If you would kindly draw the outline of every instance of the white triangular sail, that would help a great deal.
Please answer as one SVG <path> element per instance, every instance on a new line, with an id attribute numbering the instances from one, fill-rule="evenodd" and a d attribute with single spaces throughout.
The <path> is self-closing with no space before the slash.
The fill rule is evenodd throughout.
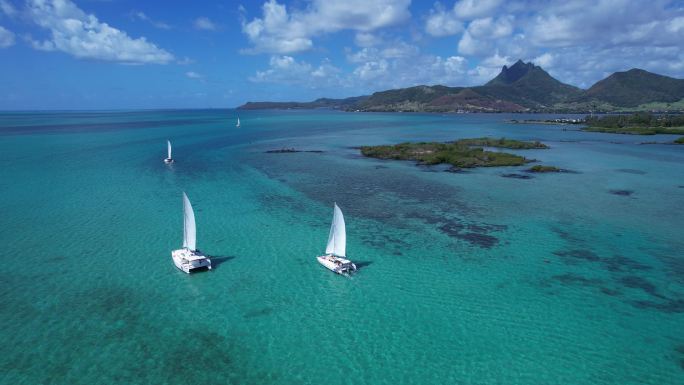
<path id="1" fill-rule="evenodd" d="M 343 257 L 346 255 L 346 229 L 343 215 L 340 209 L 335 202 L 334 207 L 334 213 L 329 235 L 328 242 L 326 248 L 326 254 L 332 254 L 336 256 Z"/>
<path id="2" fill-rule="evenodd" d="M 237 121 L 236 127 L 240 127 L 240 120 L 238 116 Z"/>
<path id="3" fill-rule="evenodd" d="M 195 218 L 192 206 L 185 192 L 183 192 L 183 202 L 184 224 L 184 230 L 183 247 L 188 249 L 192 251 L 196 251 L 196 229 Z"/>
<path id="4" fill-rule="evenodd" d="M 172 159 L 172 148 L 171 144 L 169 140 L 167 140 L 167 145 L 168 159 Z"/>

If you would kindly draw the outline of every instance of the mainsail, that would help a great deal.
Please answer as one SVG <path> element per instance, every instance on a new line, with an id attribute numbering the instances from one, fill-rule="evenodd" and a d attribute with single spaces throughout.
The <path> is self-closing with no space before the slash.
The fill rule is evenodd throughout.
<path id="1" fill-rule="evenodd" d="M 326 248 L 326 254 L 332 254 L 336 256 L 344 257 L 346 253 L 346 232 L 344 218 L 340 208 L 334 203 L 334 213 L 329 235 L 328 242 Z"/>
<path id="2" fill-rule="evenodd" d="M 192 251 L 196 251 L 196 229 L 195 218 L 192 206 L 185 192 L 183 192 L 183 201 L 184 223 L 184 230 L 183 247 L 188 249 Z"/>
<path id="3" fill-rule="evenodd" d="M 168 150 L 168 159 L 172 159 L 172 148 L 171 144 L 169 140 L 167 140 Z"/>
<path id="4" fill-rule="evenodd" d="M 237 118 L 237 122 L 236 127 L 240 127 L 240 120 L 241 119 Z"/>

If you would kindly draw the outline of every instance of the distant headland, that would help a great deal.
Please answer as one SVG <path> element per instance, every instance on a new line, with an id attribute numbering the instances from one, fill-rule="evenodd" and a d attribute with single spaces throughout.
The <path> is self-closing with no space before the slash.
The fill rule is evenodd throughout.
<path id="1" fill-rule="evenodd" d="M 339 99 L 322 98 L 311 102 L 248 102 L 238 108 L 243 110 L 264 109 L 303 109 L 328 108 L 349 111 L 378 112 L 431 112 L 454 113 L 487 112 L 567 113 L 650 111 L 676 113 L 684 112 L 684 80 L 656 74 L 640 69 L 633 69 L 623 72 L 616 72 L 585 90 L 558 81 L 539 66 L 520 60 L 511 66 L 504 66 L 499 74 L 485 85 L 473 87 L 451 87 L 440 85 L 420 86 L 376 92 L 371 95 Z"/>

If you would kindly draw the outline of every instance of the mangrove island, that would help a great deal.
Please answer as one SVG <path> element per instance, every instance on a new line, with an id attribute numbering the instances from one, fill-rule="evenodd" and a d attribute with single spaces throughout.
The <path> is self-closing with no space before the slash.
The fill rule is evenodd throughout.
<path id="1" fill-rule="evenodd" d="M 519 166 L 531 161 L 522 156 L 503 152 L 486 151 L 483 147 L 489 147 L 519 149 L 547 149 L 546 145 L 537 141 L 533 142 L 520 141 L 503 138 L 498 139 L 490 138 L 472 138 L 443 143 L 437 142 L 403 143 L 394 145 L 364 146 L 360 148 L 361 154 L 367 157 L 382 159 L 407 160 L 414 160 L 423 165 L 449 164 L 458 168 L 490 167 L 505 166 Z"/>

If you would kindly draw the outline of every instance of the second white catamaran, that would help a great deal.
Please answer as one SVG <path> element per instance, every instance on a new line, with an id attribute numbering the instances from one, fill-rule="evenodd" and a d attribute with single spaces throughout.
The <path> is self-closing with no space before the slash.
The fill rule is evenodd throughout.
<path id="1" fill-rule="evenodd" d="M 336 273 L 346 275 L 351 273 L 357 270 L 356 265 L 346 258 L 346 230 L 344 218 L 341 210 L 335 202 L 334 207 L 334 213 L 327 244 L 325 254 L 316 258 L 325 267 Z"/>
<path id="2" fill-rule="evenodd" d="M 194 212 L 191 204 L 185 192 L 183 192 L 184 233 L 183 242 L 183 248 L 172 251 L 172 258 L 176 267 L 186 273 L 198 270 L 207 269 L 211 270 L 211 260 L 199 250 L 196 247 L 196 226 Z"/>

